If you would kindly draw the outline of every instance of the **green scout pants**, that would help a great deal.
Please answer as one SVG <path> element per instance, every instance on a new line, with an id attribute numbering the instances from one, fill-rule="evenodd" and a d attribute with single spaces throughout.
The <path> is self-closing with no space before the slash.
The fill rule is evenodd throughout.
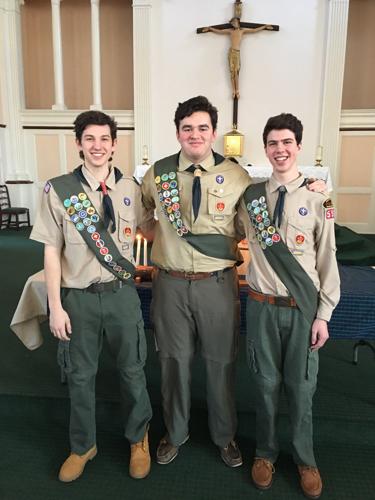
<path id="1" fill-rule="evenodd" d="M 173 277 L 163 270 L 157 271 L 153 281 L 152 313 L 157 347 L 161 364 L 161 387 L 164 418 L 169 440 L 174 445 L 180 445 L 189 433 L 190 404 L 191 364 L 195 352 L 199 349 L 205 361 L 208 416 L 210 433 L 215 444 L 221 447 L 226 446 L 235 435 L 237 424 L 234 396 L 235 362 L 238 346 L 239 322 L 239 293 L 237 271 L 233 269 L 205 279 L 194 281 Z"/>
<path id="2" fill-rule="evenodd" d="M 96 443 L 95 403 L 95 381 L 104 334 L 115 359 L 120 379 L 120 394 L 123 413 L 124 434 L 130 443 L 139 442 L 143 437 L 152 414 L 146 383 L 144 368 L 147 349 L 139 297 L 134 287 L 126 285 L 119 290 L 100 293 L 91 293 L 84 290 L 66 289 L 62 290 L 62 303 L 71 320 L 72 328 L 71 341 L 59 342 L 58 359 L 66 374 L 69 388 L 71 405 L 70 416 L 70 437 L 71 451 L 82 455 Z"/>
<path id="3" fill-rule="evenodd" d="M 279 451 L 278 441 L 276 435 L 276 424 L 280 392 L 283 383 L 285 389 L 291 422 L 293 458 L 296 464 L 316 466 L 313 449 L 312 400 L 316 388 L 318 368 L 318 351 L 310 351 L 311 327 L 297 308 L 281 307 L 255 301 L 249 297 L 247 304 L 247 359 L 256 388 L 256 456 L 268 459 L 272 464 L 276 461 Z"/>

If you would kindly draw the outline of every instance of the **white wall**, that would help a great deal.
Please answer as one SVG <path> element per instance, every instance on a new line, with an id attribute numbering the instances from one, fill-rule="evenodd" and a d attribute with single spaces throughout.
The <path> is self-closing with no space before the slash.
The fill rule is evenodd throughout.
<path id="1" fill-rule="evenodd" d="M 267 117 L 283 112 L 291 112 L 299 117 L 304 124 L 305 132 L 302 151 L 300 155 L 300 164 L 313 164 L 319 138 L 328 0 L 254 0 L 243 2 L 242 21 L 260 23 L 278 24 L 281 30 L 277 32 L 264 31 L 245 35 L 242 40 L 241 53 L 240 91 L 238 128 L 245 136 L 245 147 L 244 158 L 253 164 L 266 164 L 261 136 Z M 222 135 L 231 129 L 233 105 L 227 58 L 227 54 L 230 43 L 229 36 L 217 35 L 212 33 L 196 34 L 196 27 L 226 23 L 233 15 L 233 2 L 226 0 L 154 0 L 152 10 L 152 108 L 153 160 L 177 151 L 173 118 L 177 103 L 199 94 L 206 95 L 219 110 L 218 138 L 215 149 L 222 153 Z"/>

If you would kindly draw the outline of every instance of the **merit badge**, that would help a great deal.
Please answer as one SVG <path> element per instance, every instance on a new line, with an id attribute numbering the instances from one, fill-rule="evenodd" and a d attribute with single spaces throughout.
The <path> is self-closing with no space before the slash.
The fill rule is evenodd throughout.
<path id="1" fill-rule="evenodd" d="M 167 214 L 171 214 L 173 211 L 173 210 L 172 206 L 168 205 L 166 210 Z"/>
<path id="2" fill-rule="evenodd" d="M 93 223 L 97 223 L 99 221 L 99 217 L 98 215 L 94 213 L 94 214 L 91 215 L 91 220 Z"/>
<path id="3" fill-rule="evenodd" d="M 82 221 L 85 226 L 90 226 L 91 224 L 91 219 L 87 217 L 82 220 L 84 221 Z"/>
<path id="4" fill-rule="evenodd" d="M 172 179 L 172 180 L 176 178 L 176 173 L 174 172 L 170 172 L 168 177 L 170 178 L 168 179 Z"/>
<path id="5" fill-rule="evenodd" d="M 224 210 L 225 206 L 226 205 L 222 202 L 218 202 L 216 205 L 217 210 L 221 212 L 222 211 Z"/>
<path id="6" fill-rule="evenodd" d="M 82 203 L 81 203 L 78 202 L 74 204 L 74 207 L 77 212 L 80 212 L 78 211 L 82 210 L 83 206 Z"/>
<path id="7" fill-rule="evenodd" d="M 130 237 L 132 232 L 131 228 L 129 227 L 125 227 L 123 231 L 125 235 L 126 236 Z"/>
<path id="8" fill-rule="evenodd" d="M 97 228 L 93 225 L 91 225 L 87 227 L 87 229 L 88 233 L 92 234 L 95 233 L 96 229 Z"/>
<path id="9" fill-rule="evenodd" d="M 170 182 L 170 188 L 173 189 L 177 188 L 177 181 L 173 180 Z"/>
<path id="10" fill-rule="evenodd" d="M 111 254 L 106 254 L 104 257 L 105 262 L 107 262 L 107 263 L 112 261 L 113 258 Z"/>
<path id="11" fill-rule="evenodd" d="M 89 200 L 87 199 L 86 199 L 82 201 L 82 204 L 84 208 L 88 208 L 91 207 L 91 204 Z"/>
<path id="12" fill-rule="evenodd" d="M 67 208 L 71 206 L 71 200 L 69 199 L 65 199 L 64 202 L 64 206 Z"/>
<path id="13" fill-rule="evenodd" d="M 79 193 L 78 196 L 79 200 L 81 200 L 82 201 L 87 199 L 87 195 L 84 193 Z"/>
<path id="14" fill-rule="evenodd" d="M 274 243 L 276 243 L 280 241 L 280 239 L 281 239 L 279 234 L 277 233 L 276 233 L 272 235 L 272 239 Z"/>
<path id="15" fill-rule="evenodd" d="M 299 210 L 299 214 L 303 216 L 305 216 L 309 213 L 308 212 L 307 208 L 303 207 L 300 207 Z"/>
<path id="16" fill-rule="evenodd" d="M 106 255 L 110 252 L 109 251 L 107 247 L 104 247 L 100 248 L 100 254 L 102 255 Z"/>
<path id="17" fill-rule="evenodd" d="M 48 181 L 47 181 L 44 187 L 44 191 L 47 195 L 49 192 L 51 187 L 51 183 Z"/>
<path id="18" fill-rule="evenodd" d="M 130 198 L 126 197 L 124 199 L 124 203 L 126 206 L 130 206 L 131 202 Z"/>
<path id="19" fill-rule="evenodd" d="M 251 205 L 253 208 L 258 207 L 259 203 L 259 201 L 255 199 L 255 201 L 254 199 L 251 203 Z"/>
<path id="20" fill-rule="evenodd" d="M 168 190 L 170 188 L 170 184 L 167 182 L 163 182 L 162 187 L 163 190 Z"/>
<path id="21" fill-rule="evenodd" d="M 262 195 L 259 199 L 259 201 L 261 204 L 265 203 L 265 197 L 263 196 Z"/>
<path id="22" fill-rule="evenodd" d="M 216 177 L 216 181 L 218 184 L 222 184 L 224 181 L 224 177 L 221 175 L 217 175 Z"/>
<path id="23" fill-rule="evenodd" d="M 75 210 L 74 207 L 70 206 L 71 207 L 68 207 L 67 211 L 68 215 L 72 215 L 75 214 Z"/>
<path id="24" fill-rule="evenodd" d="M 100 239 L 100 234 L 98 232 L 94 232 L 93 234 L 92 232 L 91 238 L 95 241 Z"/>
<path id="25" fill-rule="evenodd" d="M 80 210 L 78 214 L 81 219 L 85 219 L 87 216 L 87 212 L 84 210 Z"/>
<path id="26" fill-rule="evenodd" d="M 155 182 L 156 184 L 160 184 L 161 178 L 160 180 L 160 176 L 156 176 L 158 177 L 155 177 Z"/>
<path id="27" fill-rule="evenodd" d="M 89 206 L 88 208 L 87 206 L 87 214 L 91 216 L 92 215 L 96 212 L 95 211 L 94 207 Z"/>
<path id="28" fill-rule="evenodd" d="M 326 219 L 334 219 L 334 209 L 332 208 L 328 208 L 330 209 L 327 209 L 325 213 Z"/>
<path id="29" fill-rule="evenodd" d="M 96 246 L 99 248 L 103 248 L 105 244 L 103 240 L 102 239 L 98 239 L 96 242 Z"/>
<path id="30" fill-rule="evenodd" d="M 83 231 L 84 227 L 85 227 L 83 223 L 82 222 L 78 222 L 76 225 L 77 230 L 79 231 Z"/>
<path id="31" fill-rule="evenodd" d="M 72 215 L 71 214 L 71 219 L 74 224 L 77 224 L 75 223 L 79 222 L 80 219 L 78 215 L 76 214 Z"/>
<path id="32" fill-rule="evenodd" d="M 75 205 L 77 202 L 78 204 L 78 196 L 74 195 L 73 194 L 70 198 L 72 204 Z"/>
<path id="33" fill-rule="evenodd" d="M 167 174 L 163 174 L 161 177 L 161 179 L 163 182 L 168 181 L 169 177 L 169 175 Z"/>
<path id="34" fill-rule="evenodd" d="M 301 245 L 304 243 L 305 239 L 305 238 L 302 234 L 298 234 L 295 239 L 296 243 L 296 244 Z"/>

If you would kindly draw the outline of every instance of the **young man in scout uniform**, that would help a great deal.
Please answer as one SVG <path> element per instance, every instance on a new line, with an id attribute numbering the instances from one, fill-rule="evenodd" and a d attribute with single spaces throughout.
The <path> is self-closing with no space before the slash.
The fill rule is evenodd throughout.
<path id="1" fill-rule="evenodd" d="M 159 220 L 155 233 L 151 257 L 157 268 L 154 278 L 152 307 L 156 341 L 161 364 L 161 387 L 164 418 L 167 432 L 157 448 L 157 461 L 161 464 L 168 464 L 178 455 L 179 447 L 189 436 L 191 362 L 198 348 L 205 362 L 207 381 L 207 402 L 210 433 L 213 441 L 219 447 L 222 459 L 230 468 L 242 465 L 242 457 L 234 439 L 237 425 L 234 395 L 234 363 L 236 358 L 239 328 L 239 300 L 238 281 L 235 263 L 239 260 L 234 219 L 240 199 L 251 179 L 243 168 L 212 151 L 212 145 L 216 137 L 217 111 L 205 97 L 198 96 L 178 105 L 175 115 L 176 135 L 181 147 L 181 152 L 157 162 L 147 171 L 142 184 L 143 201 L 147 209 L 155 209 Z"/>
<path id="2" fill-rule="evenodd" d="M 302 489 L 307 498 L 318 498 L 322 490 L 322 483 L 313 452 L 312 399 L 316 388 L 318 368 L 318 351 L 325 343 L 329 336 L 327 326 L 340 295 L 339 273 L 335 255 L 334 212 L 332 202 L 326 195 L 304 189 L 305 181 L 298 171 L 297 157 L 300 150 L 303 130 L 301 122 L 291 114 L 282 114 L 268 119 L 263 135 L 265 151 L 273 169 L 272 176 L 267 182 L 251 186 L 246 190 L 240 210 L 240 216 L 246 228 L 251 258 L 247 278 L 250 288 L 247 306 L 247 350 L 249 367 L 256 386 L 256 454 L 252 470 L 252 478 L 257 488 L 264 489 L 270 488 L 279 449 L 276 433 L 276 425 L 280 388 L 284 386 L 288 402 L 292 429 L 293 458 L 298 467 Z"/>
<path id="3" fill-rule="evenodd" d="M 71 402 L 70 423 L 70 439 L 71 453 L 60 469 L 59 480 L 66 482 L 73 481 L 81 475 L 88 460 L 92 460 L 97 453 L 95 415 L 95 379 L 104 335 L 116 359 L 120 379 L 121 401 L 123 409 L 124 433 L 131 446 L 129 473 L 134 478 L 143 478 L 150 472 L 150 458 L 148 446 L 148 427 L 152 414 L 143 368 L 146 357 L 146 345 L 139 299 L 133 283 L 134 268 L 132 254 L 133 244 L 136 228 L 144 217 L 139 186 L 130 178 L 125 178 L 118 169 L 111 167 L 112 155 L 116 147 L 116 123 L 107 115 L 98 111 L 87 111 L 79 115 L 74 122 L 77 146 L 84 163 L 72 173 L 52 179 L 45 186 L 39 213 L 30 238 L 45 243 L 44 264 L 48 298 L 50 331 L 59 341 L 58 358 L 67 378 Z"/>

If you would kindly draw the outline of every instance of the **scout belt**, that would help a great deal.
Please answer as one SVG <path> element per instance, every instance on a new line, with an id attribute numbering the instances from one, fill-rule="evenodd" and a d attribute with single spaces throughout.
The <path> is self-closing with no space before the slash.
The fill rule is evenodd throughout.
<path id="1" fill-rule="evenodd" d="M 236 261 L 239 265 L 242 261 L 237 246 L 237 242 L 235 238 L 220 234 L 194 234 L 188 230 L 183 221 L 181 212 L 179 190 L 177 175 L 177 170 L 179 154 L 175 154 L 158 161 L 154 164 L 154 171 L 156 187 L 159 195 L 159 199 L 163 213 L 167 218 L 175 230 L 178 236 L 182 238 L 186 241 L 194 248 L 205 255 L 216 258 Z M 225 159 L 220 155 L 214 152 L 215 165 L 222 163 Z"/>
<path id="2" fill-rule="evenodd" d="M 77 177 L 72 173 L 55 178 L 50 181 L 56 192 L 62 202 L 71 222 L 80 234 L 88 246 L 93 252 L 100 263 L 104 267 L 119 279 L 128 284 L 134 285 L 133 279 L 135 268 L 133 264 L 121 255 L 115 243 L 105 227 L 95 208 Z"/>
<path id="3" fill-rule="evenodd" d="M 244 198 L 251 223 L 255 230 L 256 236 L 267 260 L 296 302 L 297 306 L 310 324 L 315 319 L 318 303 L 318 293 L 311 279 L 289 250 L 274 226 L 271 221 L 266 198 L 265 181 L 248 187 L 244 194 Z"/>

